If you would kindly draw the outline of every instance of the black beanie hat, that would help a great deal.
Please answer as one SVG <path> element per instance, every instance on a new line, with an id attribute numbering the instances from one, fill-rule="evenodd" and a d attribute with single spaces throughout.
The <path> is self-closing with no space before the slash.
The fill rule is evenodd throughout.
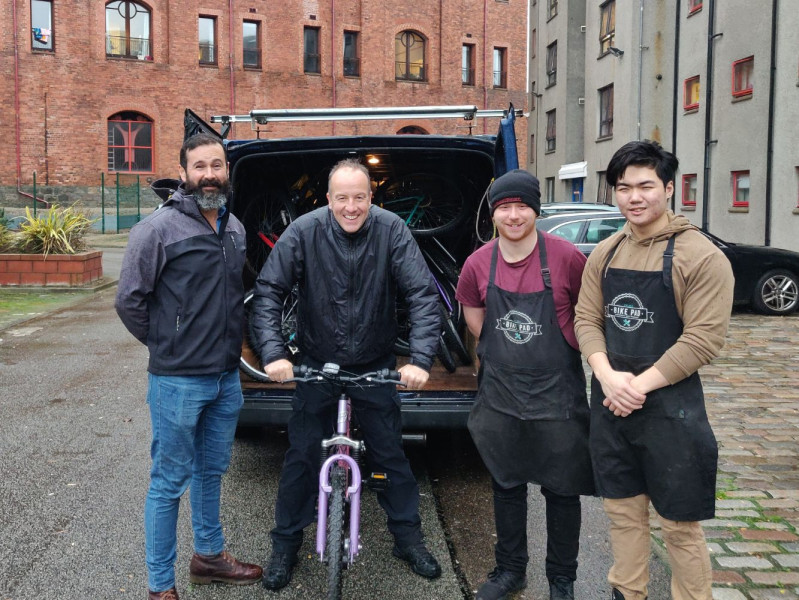
<path id="1" fill-rule="evenodd" d="M 495 180 L 489 190 L 489 204 L 492 216 L 495 209 L 504 199 L 517 198 L 523 203 L 531 207 L 540 216 L 540 187 L 538 179 L 526 170 L 516 169 L 507 172 Z"/>

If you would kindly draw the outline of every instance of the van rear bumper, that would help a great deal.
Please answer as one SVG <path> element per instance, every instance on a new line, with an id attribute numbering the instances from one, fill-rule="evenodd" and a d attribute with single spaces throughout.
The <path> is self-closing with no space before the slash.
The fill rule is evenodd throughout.
<path id="1" fill-rule="evenodd" d="M 434 429 L 465 429 L 469 412 L 473 404 L 475 396 L 474 391 L 425 391 L 421 392 L 400 392 L 403 429 L 419 431 Z M 246 426 L 287 425 L 291 413 L 291 400 L 293 391 L 289 389 L 282 390 L 270 389 L 244 389 L 244 402 L 239 418 L 239 425 Z"/>

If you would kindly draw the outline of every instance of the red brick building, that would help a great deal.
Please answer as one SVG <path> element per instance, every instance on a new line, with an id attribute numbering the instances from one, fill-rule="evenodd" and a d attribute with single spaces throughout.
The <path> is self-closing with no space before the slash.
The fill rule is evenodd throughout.
<path id="1" fill-rule="evenodd" d="M 0 0 L 0 68 L 2 72 L 0 127 L 0 182 L 6 202 L 18 187 L 29 193 L 34 171 L 39 186 L 48 186 L 68 202 L 76 189 L 90 190 L 100 184 L 101 173 L 139 173 L 145 178 L 176 176 L 184 108 L 188 107 L 207 119 L 218 114 L 246 114 L 251 108 L 349 107 L 466 104 L 489 109 L 507 108 L 509 102 L 526 110 L 527 3 L 522 0 L 419 0 L 387 3 L 382 0 L 201 0 L 151 0 L 96 2 L 72 0 Z M 270 124 L 256 134 L 264 137 L 393 133 L 407 127 L 431 133 L 468 134 L 467 123 L 451 119 L 432 121 L 385 121 Z M 496 132 L 496 118 L 474 124 L 474 133 Z M 231 137 L 255 137 L 249 124 L 235 124 Z M 526 121 L 521 118 L 516 128 L 520 141 L 526 138 Z"/>

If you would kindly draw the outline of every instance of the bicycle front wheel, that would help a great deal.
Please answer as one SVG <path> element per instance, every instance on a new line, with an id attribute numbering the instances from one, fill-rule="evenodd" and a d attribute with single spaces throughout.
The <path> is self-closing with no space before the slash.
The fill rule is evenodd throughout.
<path id="1" fill-rule="evenodd" d="M 328 511 L 326 553 L 327 559 L 327 566 L 328 600 L 340 600 L 341 596 L 343 567 L 348 558 L 345 553 L 345 498 L 347 486 L 347 471 L 339 465 L 334 465 L 331 470 L 331 485 L 332 489 L 329 500 Z"/>

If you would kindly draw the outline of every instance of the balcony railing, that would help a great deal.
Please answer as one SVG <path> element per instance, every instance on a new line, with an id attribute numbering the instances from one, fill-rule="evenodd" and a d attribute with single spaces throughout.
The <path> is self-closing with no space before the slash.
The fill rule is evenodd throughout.
<path id="1" fill-rule="evenodd" d="M 130 58 L 136 58 L 142 60 L 152 60 L 150 48 L 150 40 L 147 38 L 137 38 L 122 36 L 118 36 L 106 35 L 106 55 L 111 56 Z"/>
<path id="2" fill-rule="evenodd" d="M 214 44 L 200 43 L 199 46 L 199 62 L 206 64 L 215 64 L 217 60 L 216 57 L 216 50 Z"/>
<path id="3" fill-rule="evenodd" d="M 396 61 L 395 66 L 395 78 L 399 80 L 422 81 L 426 81 L 425 72 L 425 67 L 422 65 L 404 62 L 405 61 Z"/>
<path id="4" fill-rule="evenodd" d="M 356 77 L 360 76 L 360 59 L 356 58 L 343 58 L 343 72 L 345 76 L 351 76 Z"/>
<path id="5" fill-rule="evenodd" d="M 243 49 L 243 66 L 251 68 L 260 68 L 260 49 Z"/>
<path id="6" fill-rule="evenodd" d="M 304 56 L 304 73 L 320 73 L 320 62 L 321 62 L 319 54 L 313 54 L 306 53 Z"/>
<path id="7" fill-rule="evenodd" d="M 493 71 L 493 88 L 507 88 L 507 73 L 504 71 Z"/>
<path id="8" fill-rule="evenodd" d="M 462 85 L 475 85 L 475 70 L 472 68 L 462 68 Z"/>

